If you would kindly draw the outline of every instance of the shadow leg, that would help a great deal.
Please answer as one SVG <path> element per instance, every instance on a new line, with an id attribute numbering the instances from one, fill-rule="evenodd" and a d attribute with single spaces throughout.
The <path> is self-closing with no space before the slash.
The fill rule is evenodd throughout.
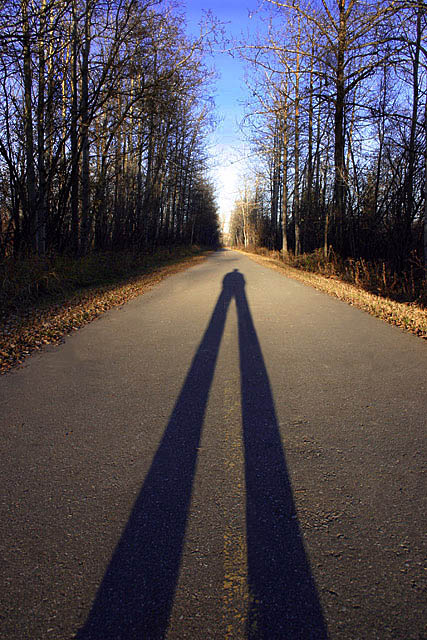
<path id="1" fill-rule="evenodd" d="M 194 477 L 198 450 L 205 411 L 229 304 L 230 296 L 224 291 L 219 298 L 207 329 L 201 342 L 143 486 L 100 586 L 86 624 L 78 635 L 79 640 L 159 640 L 165 637 L 177 582 Z"/>
<path id="2" fill-rule="evenodd" d="M 244 290 L 241 286 L 235 293 L 238 315 L 243 433 L 245 456 L 247 538 L 250 605 L 248 636 L 252 640 L 264 638 L 269 640 L 326 639 L 327 630 L 299 526 L 287 467 L 280 436 L 271 389 L 261 350 Z"/>

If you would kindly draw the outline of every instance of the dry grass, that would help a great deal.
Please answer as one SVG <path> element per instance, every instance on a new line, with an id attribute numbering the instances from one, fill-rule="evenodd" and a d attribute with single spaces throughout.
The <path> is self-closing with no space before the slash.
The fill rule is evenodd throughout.
<path id="1" fill-rule="evenodd" d="M 0 374 L 5 373 L 15 366 L 22 364 L 30 354 L 41 349 L 47 344 L 53 344 L 61 342 L 65 335 L 90 322 L 111 308 L 120 306 L 132 299 L 148 291 L 166 277 L 183 270 L 204 260 L 207 255 L 199 254 L 173 260 L 173 256 L 157 258 L 156 266 L 145 267 L 146 273 L 128 278 L 116 283 L 88 287 L 52 297 L 52 295 L 40 298 L 32 305 L 22 303 L 3 315 L 0 331 Z M 170 263 L 163 266 L 158 265 L 162 260 Z"/>
<path id="2" fill-rule="evenodd" d="M 400 327 L 422 338 L 427 339 L 427 310 L 422 304 L 398 302 L 389 298 L 377 295 L 355 285 L 341 280 L 335 275 L 324 275 L 292 267 L 281 259 L 277 253 L 270 252 L 270 254 L 259 255 L 251 251 L 238 250 L 257 262 L 282 273 L 287 276 L 309 285 L 321 291 L 333 296 L 388 322 L 389 323 Z"/>
<path id="3" fill-rule="evenodd" d="M 202 250 L 198 247 L 184 247 L 159 248 L 153 253 L 143 253 L 131 251 L 101 252 L 94 252 L 80 258 L 57 255 L 42 257 L 34 256 L 7 259 L 0 263 L 0 321 L 16 311 L 20 312 L 41 302 L 59 301 L 83 289 L 122 283 L 131 277 L 143 275 L 166 265 L 175 263 L 181 259 L 200 254 Z"/>

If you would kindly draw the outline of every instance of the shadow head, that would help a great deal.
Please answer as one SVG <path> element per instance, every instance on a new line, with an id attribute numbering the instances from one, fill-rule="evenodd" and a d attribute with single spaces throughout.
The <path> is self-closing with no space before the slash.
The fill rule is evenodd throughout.
<path id="1" fill-rule="evenodd" d="M 243 274 L 239 272 L 239 271 L 236 267 L 233 271 L 226 274 L 223 280 L 223 289 L 231 295 L 243 292 L 245 285 L 245 280 Z"/>

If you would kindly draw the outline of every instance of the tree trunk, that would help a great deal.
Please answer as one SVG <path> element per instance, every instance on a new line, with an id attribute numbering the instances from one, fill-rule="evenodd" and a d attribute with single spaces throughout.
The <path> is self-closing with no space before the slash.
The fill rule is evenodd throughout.
<path id="1" fill-rule="evenodd" d="M 28 15 L 28 0 L 22 0 L 21 6 L 22 16 L 23 52 L 24 92 L 24 125 L 25 147 L 26 191 L 25 195 L 26 199 L 25 207 L 28 224 L 29 238 L 30 243 L 34 251 L 37 251 L 36 238 L 37 225 L 36 214 L 36 184 L 34 160 L 34 146 L 32 112 L 32 71 L 30 29 Z"/>
<path id="2" fill-rule="evenodd" d="M 46 248 L 47 181 L 46 171 L 45 152 L 45 128 L 46 126 L 45 109 L 46 62 L 45 57 L 47 17 L 46 12 L 46 0 L 42 0 L 40 22 L 39 51 L 38 101 L 37 106 L 37 135 L 38 169 L 39 180 L 38 189 L 38 205 L 36 213 L 36 247 L 39 254 L 44 255 Z"/>
<path id="3" fill-rule="evenodd" d="M 71 52 L 71 92 L 72 96 L 71 103 L 71 115 L 70 134 L 71 156 L 70 198 L 71 214 L 71 247 L 72 253 L 77 254 L 79 250 L 79 161 L 78 138 L 78 80 L 77 67 L 78 45 L 78 24 L 76 0 L 73 0 L 73 22 Z"/>
<path id="4" fill-rule="evenodd" d="M 405 197 L 406 205 L 405 218 L 403 221 L 403 228 L 401 228 L 403 248 L 405 252 L 409 250 L 411 241 L 411 231 L 414 203 L 414 183 L 416 159 L 416 142 L 418 111 L 419 97 L 419 72 L 420 50 L 422 35 L 422 29 L 421 22 L 423 9 L 420 5 L 417 11 L 416 30 L 416 38 L 413 65 L 413 82 L 412 111 L 409 146 L 408 151 L 408 164 L 405 182 Z"/>
<path id="5" fill-rule="evenodd" d="M 424 260 L 425 276 L 426 290 L 427 288 L 427 96 L 426 98 L 425 104 L 424 119 Z"/>
<path id="6" fill-rule="evenodd" d="M 342 249 L 342 242 L 344 211 L 345 175 L 345 148 L 344 125 L 345 103 L 345 61 L 346 39 L 346 27 L 345 0 L 339 0 L 339 10 L 340 14 L 339 25 L 336 73 L 335 83 L 336 87 L 335 103 L 334 124 L 335 145 L 334 148 L 334 214 L 338 245 L 338 250 Z"/>
<path id="7" fill-rule="evenodd" d="M 287 224 L 288 196 L 288 146 L 289 142 L 288 125 L 288 84 L 286 79 L 284 91 L 283 116 L 282 120 L 283 124 L 283 155 L 282 164 L 283 168 L 282 173 L 282 198 L 281 207 L 282 229 L 282 253 L 284 257 L 288 256 Z"/>
<path id="8" fill-rule="evenodd" d="M 89 90 L 89 58 L 91 42 L 91 22 L 92 0 L 87 0 L 85 9 L 84 38 L 82 53 L 81 74 L 81 130 L 82 168 L 81 183 L 82 221 L 80 251 L 83 255 L 89 250 L 91 217 L 90 206 L 90 176 L 89 153 L 89 106 L 88 102 Z"/>
<path id="9" fill-rule="evenodd" d="M 299 188 L 299 162 L 300 158 L 299 139 L 299 113 L 300 99 L 299 90 L 300 68 L 300 42 L 301 30 L 300 19 L 298 15 L 298 33 L 296 57 L 295 78 L 295 105 L 294 122 L 295 126 L 294 165 L 294 190 L 293 207 L 295 231 L 295 255 L 300 255 L 301 251 L 300 207 Z"/>

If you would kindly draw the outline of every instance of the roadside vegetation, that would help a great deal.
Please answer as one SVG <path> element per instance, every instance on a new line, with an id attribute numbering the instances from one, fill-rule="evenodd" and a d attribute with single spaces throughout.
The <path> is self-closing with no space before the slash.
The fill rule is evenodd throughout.
<path id="1" fill-rule="evenodd" d="M 208 12 L 196 38 L 187 36 L 183 5 L 155 0 L 134 0 L 116 3 L 99 0 L 20 0 L 1 3 L 0 72 L 0 286 L 1 356 L 6 364 L 20 362 L 23 353 L 55 339 L 104 307 L 119 304 L 158 272 L 169 272 L 176 259 L 197 260 L 201 257 L 184 255 L 193 246 L 218 247 L 220 232 L 214 188 L 208 174 L 208 139 L 214 127 L 212 88 L 214 74 L 205 61 L 213 42 L 219 40 L 222 28 Z M 259 4 L 259 12 L 265 12 L 266 30 L 251 42 L 235 42 L 235 54 L 244 58 L 251 98 L 243 119 L 255 164 L 245 177 L 230 220 L 229 244 L 267 253 L 264 258 L 301 277 L 347 293 L 352 304 L 363 295 L 371 312 L 381 305 L 395 305 L 392 310 L 375 312 L 423 336 L 427 279 L 427 9 L 423 0 L 326 0 L 320 3 L 313 0 L 266 1 Z M 61 304 L 71 319 L 55 324 L 51 312 L 61 314 Z M 28 338 L 36 325 L 44 327 L 40 338 Z M 419 312 L 420 322 L 406 319 Z"/>
<path id="2" fill-rule="evenodd" d="M 5 371 L 41 345 L 54 342 L 106 310 L 138 295 L 164 276 L 203 258 L 200 247 L 215 248 L 219 241 L 219 225 L 213 184 L 208 177 L 206 141 L 214 126 L 211 84 L 214 75 L 204 61 L 217 25 L 208 16 L 197 37 L 187 37 L 182 7 L 157 0 L 134 0 L 116 3 L 99 0 L 20 0 L 16 2 L 1 2 L 0 73 L 0 370 Z"/>
<path id="3" fill-rule="evenodd" d="M 164 278 L 204 259 L 208 251 L 196 246 L 158 250 L 150 255 L 126 253 L 114 253 L 92 254 L 81 259 L 58 257 L 50 260 L 33 257 L 18 262 L 10 261 L 0 266 L 0 373 L 4 373 L 13 367 L 23 363 L 26 357 L 46 345 L 60 342 L 65 335 L 83 326 L 111 308 L 121 306 L 126 302 L 144 293 Z"/>
<path id="4" fill-rule="evenodd" d="M 251 92 L 243 124 L 253 153 L 231 215 L 228 244 L 254 251 L 293 274 L 346 299 L 419 334 L 424 335 L 427 291 L 427 48 L 427 6 L 422 0 L 367 0 L 359 3 L 352 0 L 288 0 L 266 0 L 261 7 L 266 19 L 266 32 L 249 42 L 240 42 L 239 50 L 247 68 L 247 82 Z"/>
<path id="5" fill-rule="evenodd" d="M 207 138 L 213 127 L 211 88 L 212 74 L 204 62 L 209 37 L 216 26 L 211 24 L 202 25 L 200 37 L 191 39 L 186 35 L 182 11 L 178 6 L 173 9 L 161 0 L 136 0 L 114 3 L 97 0 L 75 0 L 67 3 L 57 0 L 22 0 L 0 4 L 0 17 L 2 21 L 0 84 L 0 261 L 14 257 L 63 255 L 81 257 L 94 252 L 126 251 L 148 253 L 160 247 L 187 244 L 213 245 L 217 242 L 218 225 L 213 187 L 207 175 Z"/>
<path id="6" fill-rule="evenodd" d="M 348 303 L 390 323 L 427 340 L 427 291 L 424 287 L 423 280 L 416 281 L 414 275 L 401 279 L 397 274 L 388 272 L 385 266 L 370 265 L 362 261 L 355 264 L 352 260 L 342 261 L 332 255 L 329 261 L 325 259 L 321 252 L 317 252 L 296 257 L 290 254 L 285 257 L 280 252 L 254 247 L 240 247 L 239 250 L 246 253 L 253 259 L 258 262 Z"/>

